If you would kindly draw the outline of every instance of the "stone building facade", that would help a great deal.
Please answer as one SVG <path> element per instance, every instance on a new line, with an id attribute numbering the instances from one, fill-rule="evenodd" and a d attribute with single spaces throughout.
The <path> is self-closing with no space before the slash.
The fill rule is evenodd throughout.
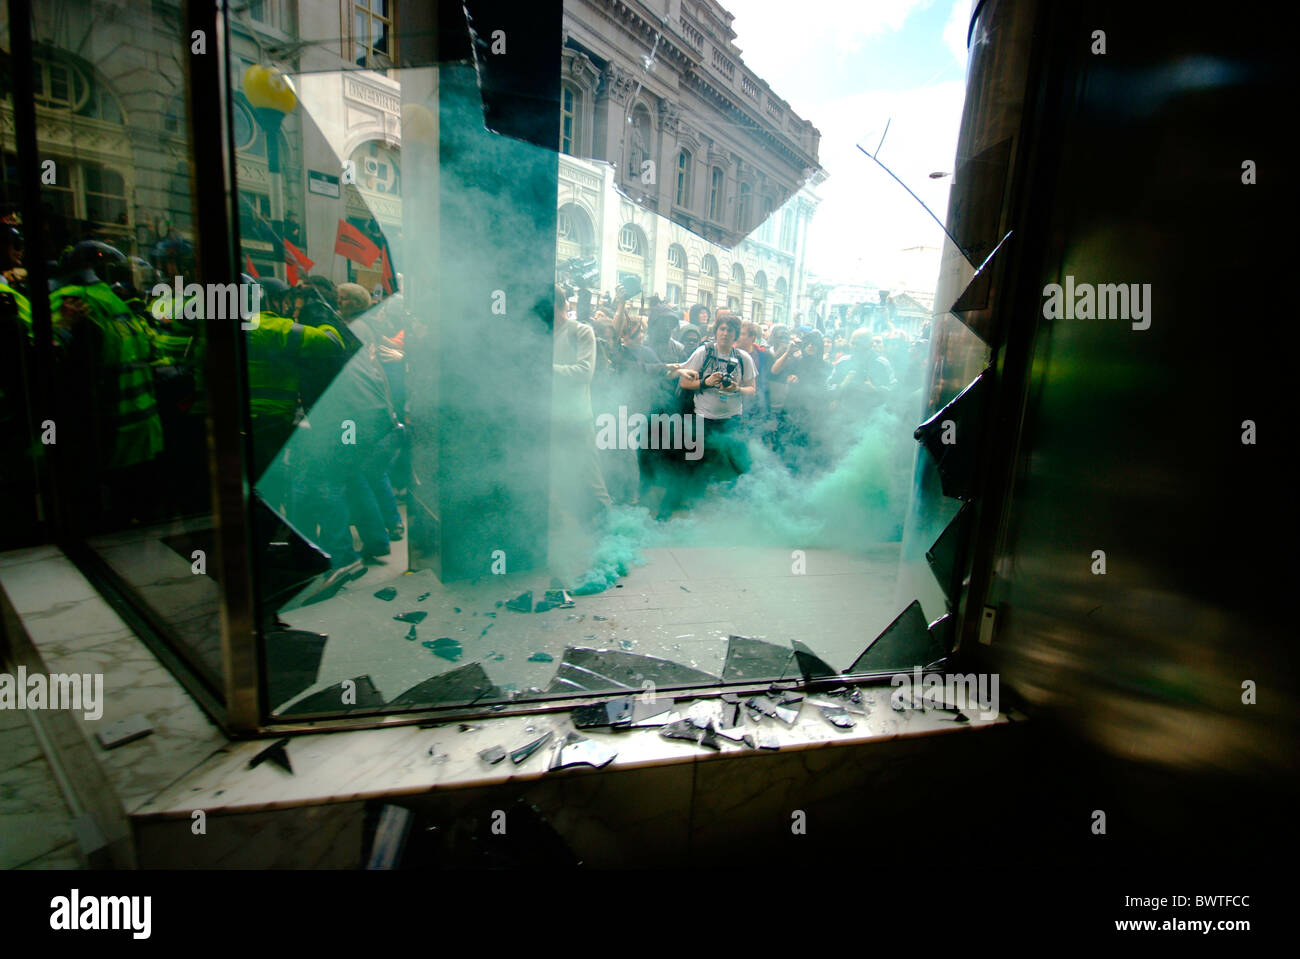
<path id="1" fill-rule="evenodd" d="M 559 257 L 594 254 L 601 263 L 601 289 L 610 290 L 626 273 L 639 276 L 645 289 L 684 307 L 701 301 L 712 308 L 729 307 L 747 318 L 783 323 L 808 310 L 805 261 L 808 225 L 819 201 L 814 189 L 825 177 L 817 162 L 819 134 L 745 65 L 736 47 L 731 15 L 715 0 L 568 0 L 565 6 L 561 91 Z"/>
<path id="2" fill-rule="evenodd" d="M 769 322 L 808 312 L 804 262 L 808 224 L 819 201 L 818 132 L 743 64 L 726 9 L 713 0 L 565 0 L 563 24 L 558 258 L 593 254 L 601 262 L 601 288 L 612 290 L 621 275 L 637 274 L 646 290 L 684 307 L 699 301 Z M 398 6 L 387 2 L 238 0 L 230 5 L 234 132 L 243 252 L 260 275 L 286 275 L 271 233 L 291 237 L 316 264 L 313 273 L 374 285 L 379 277 L 332 253 L 339 219 L 382 231 L 403 271 L 401 148 L 402 88 L 414 71 L 392 71 Z M 80 238 L 97 237 L 145 259 L 159 240 L 171 235 L 193 240 L 183 59 L 218 52 L 208 37 L 204 54 L 196 54 L 178 0 L 155 0 L 144 9 L 125 0 L 70 0 L 33 6 L 39 156 L 54 161 L 55 181 L 42 193 L 51 215 L 44 227 L 52 254 Z M 293 77 L 301 102 L 278 131 L 280 173 L 271 173 L 267 137 L 241 88 L 244 70 L 255 64 L 272 64 Z M 13 109 L 0 99 L 0 136 L 6 179 L 15 170 Z"/>

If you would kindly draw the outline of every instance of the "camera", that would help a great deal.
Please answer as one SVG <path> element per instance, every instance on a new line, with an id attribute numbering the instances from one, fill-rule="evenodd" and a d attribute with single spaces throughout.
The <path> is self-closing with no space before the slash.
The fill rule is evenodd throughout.
<path id="1" fill-rule="evenodd" d="M 725 369 L 722 370 L 723 376 L 719 386 L 723 388 L 727 388 L 734 385 L 737 371 L 738 363 L 733 357 L 726 360 Z"/>

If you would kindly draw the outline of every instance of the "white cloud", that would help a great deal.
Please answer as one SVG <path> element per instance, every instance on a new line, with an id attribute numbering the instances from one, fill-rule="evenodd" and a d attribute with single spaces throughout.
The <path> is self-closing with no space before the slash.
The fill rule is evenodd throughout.
<path id="1" fill-rule="evenodd" d="M 875 91 L 828 102 L 823 115 L 843 119 L 824 128 L 819 158 L 829 177 L 817 191 L 823 199 L 809 230 L 809 270 L 845 282 L 869 281 L 893 288 L 929 289 L 937 275 L 944 232 L 920 204 L 856 146 L 875 151 L 886 120 L 891 121 L 879 159 L 929 207 L 940 221 L 945 220 L 951 176 L 931 180 L 930 172 L 951 173 L 964 97 L 964 82 L 956 81 L 908 91 Z M 931 248 L 933 252 L 903 252 L 919 246 Z"/>
<path id="2" fill-rule="evenodd" d="M 973 0 L 955 0 L 942 34 L 943 42 L 964 72 L 967 64 L 967 37 Z"/>
<path id="3" fill-rule="evenodd" d="M 771 64 L 776 57 L 786 59 L 826 50 L 844 53 L 855 52 L 874 36 L 899 30 L 913 11 L 929 6 L 932 0 L 871 0 L 867 2 L 846 2 L 842 0 L 800 0 L 797 4 L 787 0 L 725 0 L 724 5 L 734 16 L 732 27 L 737 33 L 736 43 L 744 53 L 746 62 L 762 76 L 760 61 Z"/>
<path id="4" fill-rule="evenodd" d="M 930 42 L 948 51 L 960 72 L 947 65 L 928 82 L 910 90 L 875 90 L 844 95 L 848 83 L 865 75 L 851 56 L 870 42 L 900 31 L 910 16 L 930 6 L 932 0 L 722 0 L 735 17 L 733 24 L 746 63 L 822 132 L 819 158 L 829 177 L 817 190 L 823 200 L 810 226 L 808 269 L 826 280 L 849 283 L 869 282 L 893 289 L 931 289 L 937 277 L 944 233 L 917 201 L 856 147 L 858 143 L 874 153 L 887 120 L 890 126 L 879 158 L 944 222 L 952 176 L 930 180 L 930 172 L 951 173 L 964 98 L 965 42 L 972 0 L 952 0 L 943 32 Z"/>

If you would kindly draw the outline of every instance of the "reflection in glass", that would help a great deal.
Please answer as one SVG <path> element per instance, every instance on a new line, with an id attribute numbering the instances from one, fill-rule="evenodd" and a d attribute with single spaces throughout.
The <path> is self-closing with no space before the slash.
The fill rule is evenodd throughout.
<path id="1" fill-rule="evenodd" d="M 279 169 L 250 149 L 239 172 L 241 258 L 261 291 L 259 322 L 246 335 L 258 548 L 279 579 L 260 583 L 275 701 L 271 711 L 288 716 L 439 706 L 745 680 L 835 680 L 897 616 L 895 580 L 927 358 L 929 305 L 899 291 L 875 290 L 848 302 L 813 277 L 807 240 L 826 173 L 818 164 L 819 133 L 749 67 L 732 42 L 695 26 L 690 4 L 647 45 L 621 20 L 612 46 L 584 46 L 586 5 L 566 4 L 563 54 L 530 103 L 552 119 L 541 146 L 510 135 L 512 116 L 483 108 L 499 62 L 461 50 L 431 66 L 393 66 L 385 38 L 402 36 L 407 54 L 422 41 L 402 34 L 401 7 L 357 3 L 337 50 L 314 47 L 282 70 L 299 99 L 257 142 L 279 142 Z M 674 98 L 659 79 L 679 69 L 674 46 L 688 45 L 728 110 L 687 83 Z"/>

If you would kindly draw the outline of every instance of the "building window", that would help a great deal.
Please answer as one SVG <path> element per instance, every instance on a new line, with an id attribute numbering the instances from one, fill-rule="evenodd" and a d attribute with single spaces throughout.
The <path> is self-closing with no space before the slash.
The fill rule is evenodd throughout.
<path id="1" fill-rule="evenodd" d="M 114 170 L 98 164 L 61 159 L 54 165 L 55 182 L 42 187 L 42 200 L 50 205 L 51 212 L 69 222 L 81 221 L 88 229 L 86 237 L 125 234 L 128 228 L 126 191 L 124 177 Z"/>
<path id="2" fill-rule="evenodd" d="M 668 254 L 668 266 L 675 269 L 684 269 L 685 265 L 685 257 L 683 248 L 679 245 L 675 244 L 669 247 Z"/>
<path id="3" fill-rule="evenodd" d="M 729 296 L 727 300 L 727 307 L 728 311 L 734 314 L 739 315 L 741 307 L 739 298 Z"/>
<path id="4" fill-rule="evenodd" d="M 672 283 L 668 283 L 666 287 L 666 302 L 676 305 L 682 304 L 682 289 L 680 285 Z"/>
<path id="5" fill-rule="evenodd" d="M 561 95 L 561 127 L 559 148 L 561 152 L 572 155 L 576 155 L 578 130 L 579 110 L 581 95 L 575 86 L 566 82 L 562 84 Z"/>
<path id="6" fill-rule="evenodd" d="M 711 314 L 713 312 L 714 304 L 714 295 L 712 291 L 700 289 L 698 296 L 698 302 L 708 308 Z"/>
<path id="7" fill-rule="evenodd" d="M 717 277 L 718 268 L 716 259 L 711 254 L 707 254 L 702 258 L 700 271 L 702 276 L 713 278 Z"/>
<path id="8" fill-rule="evenodd" d="M 763 198 L 762 217 L 762 225 L 760 234 L 761 238 L 764 242 L 771 243 L 774 236 L 774 201 L 771 195 L 765 195 Z"/>
<path id="9" fill-rule="evenodd" d="M 350 59 L 360 67 L 385 68 L 396 60 L 393 5 L 391 0 L 353 0 L 352 55 Z"/>
<path id="10" fill-rule="evenodd" d="M 80 67 L 68 62 L 36 56 L 34 60 L 34 100 L 40 106 L 56 110 L 65 110 L 80 116 L 121 124 L 125 122 L 122 110 L 114 96 L 91 79 Z"/>
<path id="11" fill-rule="evenodd" d="M 567 211 L 561 210 L 557 216 L 557 236 L 563 240 L 568 240 L 572 238 L 573 232 L 573 223 L 571 215 Z"/>
<path id="12" fill-rule="evenodd" d="M 711 175 L 711 183 L 709 217 L 715 221 L 721 221 L 723 216 L 724 188 L 724 175 L 721 167 L 713 167 Z"/>
<path id="13" fill-rule="evenodd" d="M 740 187 L 737 217 L 737 230 L 742 233 L 748 233 L 751 196 L 751 188 L 749 183 L 741 183 Z"/>
<path id="14" fill-rule="evenodd" d="M 780 245 L 783 250 L 791 251 L 794 247 L 795 216 L 793 210 L 788 209 L 783 213 L 782 224 L 781 241 Z"/>
<path id="15" fill-rule="evenodd" d="M 743 289 L 745 281 L 745 273 L 743 267 L 740 263 L 734 263 L 731 272 L 731 282 Z"/>
<path id="16" fill-rule="evenodd" d="M 684 149 L 679 152 L 677 177 L 676 204 L 680 207 L 689 208 L 692 190 L 692 167 L 693 159 L 690 152 Z"/>
<path id="17" fill-rule="evenodd" d="M 755 300 L 752 304 L 752 321 L 761 325 L 764 321 L 764 305 L 761 301 Z"/>
<path id="18" fill-rule="evenodd" d="M 635 226 L 626 225 L 620 230 L 618 242 L 620 252 L 640 256 L 644 256 L 644 245 L 642 241 L 640 232 Z"/>

